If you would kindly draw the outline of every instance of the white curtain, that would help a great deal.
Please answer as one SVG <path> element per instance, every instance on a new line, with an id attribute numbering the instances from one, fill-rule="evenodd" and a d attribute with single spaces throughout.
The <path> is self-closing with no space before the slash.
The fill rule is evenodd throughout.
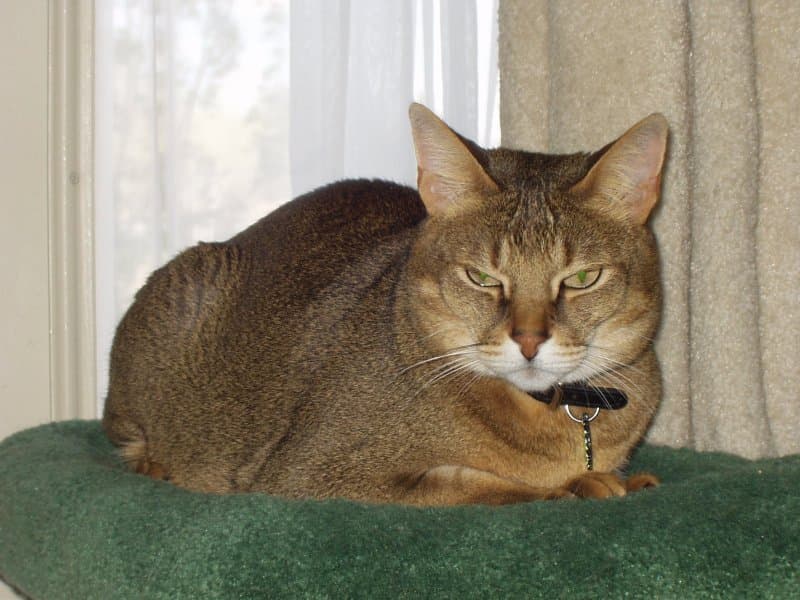
<path id="1" fill-rule="evenodd" d="M 227 238 L 289 199 L 323 184 L 347 177 L 376 177 L 413 184 L 416 172 L 406 107 L 413 99 L 428 104 L 463 134 L 485 145 L 496 145 L 500 135 L 497 104 L 496 0 L 106 0 L 96 3 L 96 266 L 98 358 L 98 410 L 102 407 L 107 379 L 107 359 L 114 328 L 149 272 L 197 240 L 218 240 Z"/>
<path id="2" fill-rule="evenodd" d="M 432 107 L 462 134 L 489 146 L 500 138 L 495 108 L 497 88 L 496 43 L 496 2 L 469 0 L 376 1 L 372 0 L 293 0 L 291 4 L 291 100 L 290 157 L 293 193 L 298 194 L 342 177 L 379 177 L 414 184 L 416 168 L 407 116 L 408 104 L 415 99 Z"/>

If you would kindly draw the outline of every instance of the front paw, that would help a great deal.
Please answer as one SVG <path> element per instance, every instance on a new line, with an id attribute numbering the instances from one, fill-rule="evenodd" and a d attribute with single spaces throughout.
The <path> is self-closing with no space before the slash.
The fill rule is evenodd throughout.
<path id="1" fill-rule="evenodd" d="M 614 474 L 589 471 L 569 481 L 564 487 L 576 496 L 582 498 L 605 498 L 619 496 L 623 496 L 627 493 L 625 482 L 618 476 Z"/>
<path id="2" fill-rule="evenodd" d="M 614 473 L 604 473 L 589 471 L 575 478 L 567 483 L 565 488 L 577 497 L 584 498 L 603 498 L 624 496 L 630 492 L 635 492 L 659 485 L 659 479 L 652 474 L 646 473 L 635 474 L 626 481 Z"/>
<path id="3" fill-rule="evenodd" d="M 654 475 L 650 473 L 638 473 L 629 477 L 626 482 L 626 488 L 628 492 L 636 492 L 647 488 L 651 488 L 660 485 L 660 480 Z"/>

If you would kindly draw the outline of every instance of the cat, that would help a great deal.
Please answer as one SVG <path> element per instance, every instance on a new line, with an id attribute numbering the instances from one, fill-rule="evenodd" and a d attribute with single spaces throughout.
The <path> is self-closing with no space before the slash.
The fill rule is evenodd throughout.
<path id="1" fill-rule="evenodd" d="M 660 401 L 660 376 L 652 342 L 660 317 L 659 256 L 647 219 L 658 200 L 668 129 L 664 116 L 652 114 L 599 152 L 550 155 L 501 148 L 485 150 L 454 132 L 426 107 L 412 103 L 409 112 L 418 166 L 418 190 L 385 181 L 351 180 L 325 186 L 284 205 L 224 243 L 198 243 L 152 273 L 118 326 L 111 352 L 109 389 L 103 417 L 103 428 L 135 471 L 196 491 L 217 493 L 262 492 L 290 498 L 344 498 L 360 502 L 420 505 L 502 504 L 552 498 L 617 496 L 659 484 L 655 476 L 644 473 L 625 480 L 621 474 L 630 453 L 642 437 Z M 568 385 L 618 391 L 628 404 L 616 410 L 565 407 L 556 399 Z M 591 440 L 591 455 L 584 442 L 584 423 Z"/>

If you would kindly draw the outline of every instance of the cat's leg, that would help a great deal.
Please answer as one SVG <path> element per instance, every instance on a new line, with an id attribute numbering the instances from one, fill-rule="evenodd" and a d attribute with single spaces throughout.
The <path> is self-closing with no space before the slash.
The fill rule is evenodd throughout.
<path id="1" fill-rule="evenodd" d="M 562 488 L 551 489 L 534 487 L 498 476 L 492 473 L 464 466 L 448 465 L 440 465 L 418 473 L 399 478 L 398 483 L 401 488 L 401 497 L 396 500 L 412 504 L 433 506 L 438 505 L 479 504 L 499 505 L 568 497 L 574 496 L 571 492 Z"/>
<path id="2" fill-rule="evenodd" d="M 623 496 L 630 492 L 635 492 L 650 487 L 656 487 L 660 482 L 654 475 L 646 473 L 636 474 L 625 480 L 613 473 L 587 471 L 587 472 L 569 481 L 565 486 L 573 495 L 583 498 L 605 498 L 617 496 Z"/>

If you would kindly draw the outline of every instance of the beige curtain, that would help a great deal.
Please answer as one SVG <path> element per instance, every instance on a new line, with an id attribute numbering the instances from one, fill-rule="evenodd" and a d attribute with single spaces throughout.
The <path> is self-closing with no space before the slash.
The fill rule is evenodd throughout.
<path id="1" fill-rule="evenodd" d="M 713 0 L 659 1 L 500 0 L 501 121 L 504 145 L 532 150 L 558 152 L 598 148 L 650 112 L 663 112 L 671 123 L 670 149 L 661 206 L 652 221 L 662 249 L 665 311 L 657 346 L 664 377 L 664 399 L 648 439 L 656 443 L 730 452 L 749 457 L 800 453 L 800 163 L 800 2 L 792 0 L 717 1 Z"/>

